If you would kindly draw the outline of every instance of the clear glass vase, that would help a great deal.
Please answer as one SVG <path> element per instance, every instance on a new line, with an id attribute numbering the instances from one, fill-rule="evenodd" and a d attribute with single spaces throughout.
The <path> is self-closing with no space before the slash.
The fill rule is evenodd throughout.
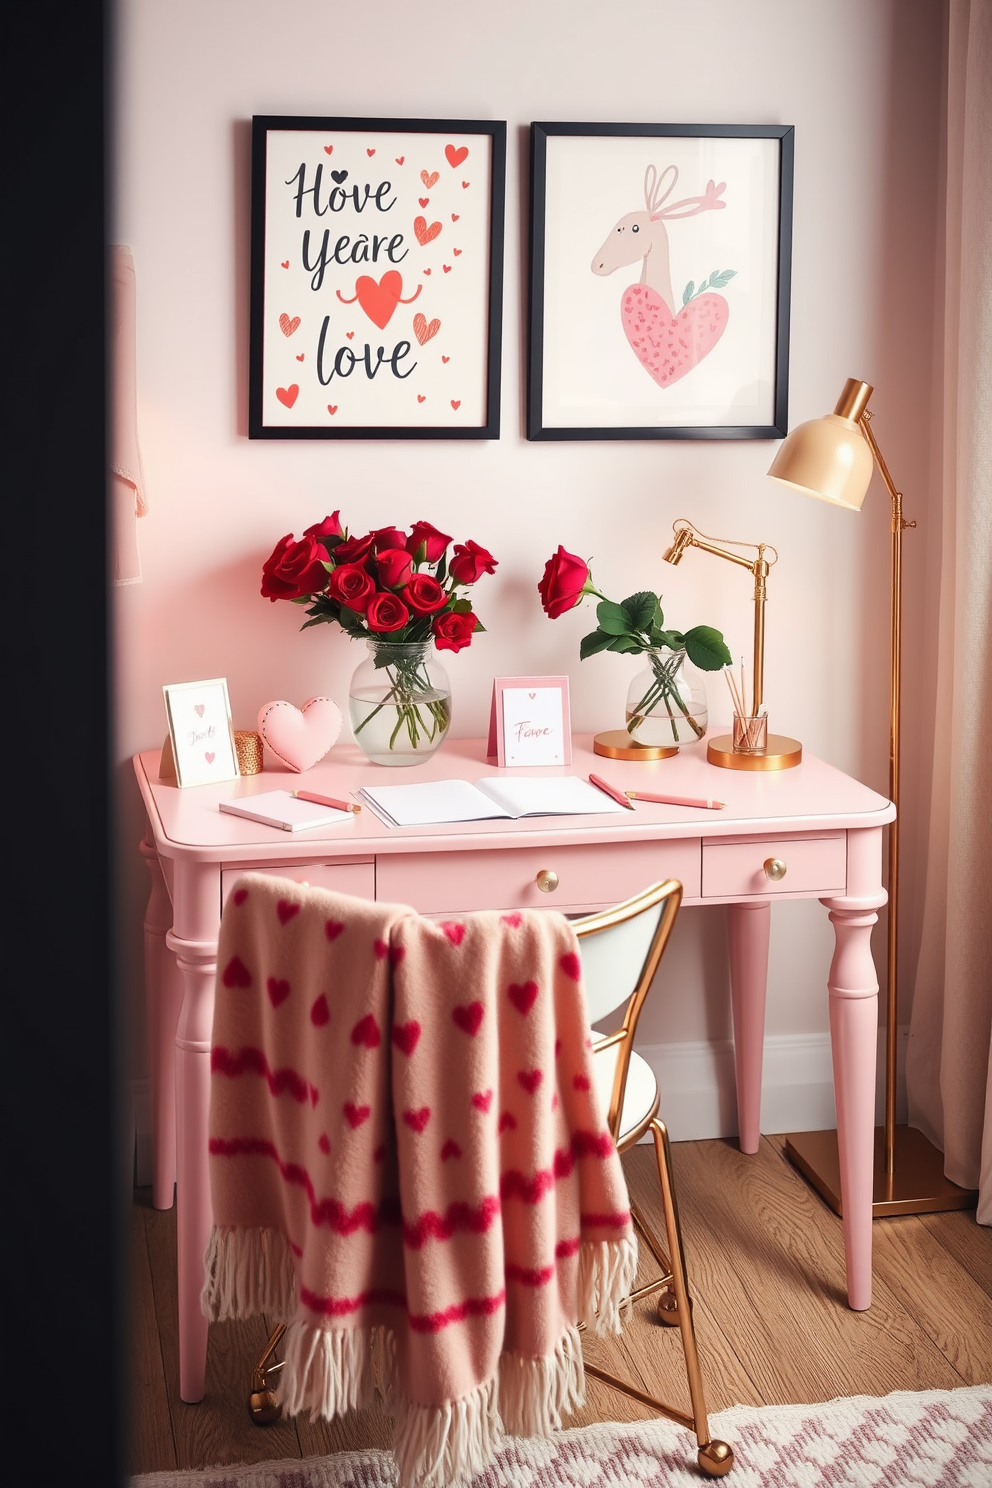
<path id="1" fill-rule="evenodd" d="M 697 742 L 705 734 L 708 718 L 707 698 L 702 673 L 688 660 L 685 650 L 662 647 L 644 652 L 645 667 L 631 681 L 626 704 L 626 728 L 634 743 L 673 748 Z"/>
<path id="2" fill-rule="evenodd" d="M 349 689 L 350 720 L 355 740 L 371 763 L 389 766 L 409 766 L 421 763 L 435 754 L 449 729 L 451 718 L 451 696 L 448 675 L 435 654 L 431 642 L 394 642 L 369 638 L 367 642 L 368 654 L 353 674 Z"/>

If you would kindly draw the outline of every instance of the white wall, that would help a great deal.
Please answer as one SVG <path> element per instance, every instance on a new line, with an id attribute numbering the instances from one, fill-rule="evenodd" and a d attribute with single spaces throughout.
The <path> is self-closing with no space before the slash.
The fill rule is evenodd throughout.
<path id="1" fill-rule="evenodd" d="M 535 590 L 545 559 L 558 543 L 592 558 L 598 586 L 617 598 L 639 588 L 661 589 L 672 624 L 715 623 L 737 653 L 750 651 L 751 583 L 738 569 L 696 553 L 672 570 L 659 560 L 680 514 L 715 536 L 773 543 L 781 555 L 769 582 L 765 692 L 773 727 L 886 794 L 888 655 L 888 502 L 877 480 L 860 517 L 785 493 L 765 475 L 776 446 L 771 441 L 528 443 L 523 436 L 528 125 L 530 120 L 785 123 L 796 126 L 790 424 L 830 409 L 848 375 L 875 383 L 875 431 L 920 529 L 907 537 L 903 941 L 911 954 L 922 850 L 916 804 L 926 793 L 928 763 L 916 729 L 927 713 L 929 658 L 922 590 L 939 532 L 929 506 L 942 13 L 939 0 L 712 0 L 704 7 L 681 0 L 503 0 L 492 6 L 449 0 L 344 4 L 331 0 L 118 0 L 115 241 L 132 246 L 137 276 L 139 428 L 151 512 L 138 524 L 144 583 L 115 591 L 122 961 L 128 990 L 140 1001 L 140 928 L 146 890 L 136 846 L 143 825 L 129 755 L 163 739 L 162 683 L 223 674 L 229 681 L 236 727 L 252 727 L 259 705 L 276 695 L 300 702 L 318 690 L 343 699 L 358 650 L 330 626 L 298 634 L 300 611 L 259 598 L 260 565 L 277 539 L 339 509 L 353 530 L 423 519 L 491 548 L 501 566 L 476 592 L 487 633 L 450 662 L 458 735 L 483 732 L 493 674 L 569 671 L 577 732 L 615 725 L 635 663 L 612 655 L 578 663 L 578 640 L 593 620 L 585 610 L 548 623 Z M 502 435 L 499 441 L 265 442 L 246 439 L 250 116 L 266 114 L 506 119 L 508 136 Z M 721 911 L 698 909 L 682 916 L 666 967 L 666 987 L 646 1016 L 650 1043 L 722 1041 L 730 1032 Z M 825 975 L 832 937 L 820 906 L 804 903 L 775 906 L 767 1031 L 782 1038 L 826 1031 Z M 135 1074 L 143 1069 L 141 1016 L 136 1010 L 129 1033 Z"/>

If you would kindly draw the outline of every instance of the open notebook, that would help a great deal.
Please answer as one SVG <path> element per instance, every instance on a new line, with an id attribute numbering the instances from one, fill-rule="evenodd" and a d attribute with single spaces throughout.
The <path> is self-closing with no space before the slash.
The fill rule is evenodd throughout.
<path id="1" fill-rule="evenodd" d="M 571 776 L 555 777 L 482 778 L 474 783 L 458 779 L 397 786 L 364 786 L 356 793 L 388 826 L 419 826 L 490 819 L 514 819 L 533 816 L 625 814 L 625 808 L 585 781 Z"/>

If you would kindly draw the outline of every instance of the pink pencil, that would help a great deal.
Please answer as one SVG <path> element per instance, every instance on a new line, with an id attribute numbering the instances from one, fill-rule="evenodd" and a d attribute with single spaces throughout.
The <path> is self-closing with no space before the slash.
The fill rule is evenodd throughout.
<path id="1" fill-rule="evenodd" d="M 697 798 L 686 798 L 656 794 L 639 791 L 627 791 L 626 795 L 633 800 L 641 800 L 654 803 L 708 809 L 723 809 L 727 803 L 717 800 Z"/>

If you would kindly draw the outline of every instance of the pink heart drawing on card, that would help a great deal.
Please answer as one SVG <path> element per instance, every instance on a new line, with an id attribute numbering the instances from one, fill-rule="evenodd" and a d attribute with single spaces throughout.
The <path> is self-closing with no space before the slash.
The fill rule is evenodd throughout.
<path id="1" fill-rule="evenodd" d="M 321 697 L 307 699 L 301 710 L 283 699 L 263 705 L 258 715 L 257 726 L 265 744 L 282 763 L 295 772 L 308 770 L 327 754 L 338 738 L 343 725 L 342 712 L 332 700 Z"/>
<path id="2" fill-rule="evenodd" d="M 207 764 L 209 765 L 213 763 L 215 758 L 215 753 L 211 751 L 207 751 L 204 756 Z"/>
<path id="3" fill-rule="evenodd" d="M 621 320 L 628 342 L 641 364 L 658 385 L 666 387 L 684 377 L 713 349 L 725 331 L 729 317 L 729 306 L 723 295 L 707 292 L 689 301 L 676 316 L 655 289 L 647 285 L 632 285 L 624 292 L 621 303 Z"/>
<path id="4" fill-rule="evenodd" d="M 205 711 L 205 704 L 199 703 L 194 705 L 194 711 L 201 720 Z"/>

